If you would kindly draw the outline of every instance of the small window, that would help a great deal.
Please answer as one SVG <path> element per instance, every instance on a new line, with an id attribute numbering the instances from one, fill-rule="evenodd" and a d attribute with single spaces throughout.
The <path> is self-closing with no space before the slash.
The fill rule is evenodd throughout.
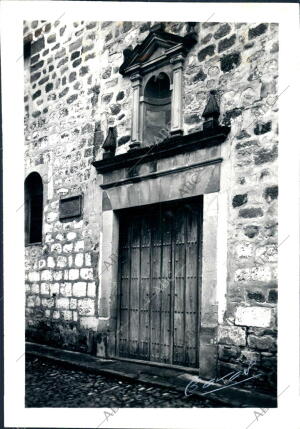
<path id="1" fill-rule="evenodd" d="M 145 88 L 144 95 L 144 120 L 143 141 L 146 146 L 153 144 L 156 138 L 162 139 L 161 132 L 169 130 L 171 118 L 171 97 L 170 80 L 166 73 L 159 73 L 159 74 L 150 78 Z"/>
<path id="2" fill-rule="evenodd" d="M 42 233 L 43 211 L 43 185 L 41 177 L 37 172 L 33 172 L 26 178 L 25 183 L 25 244 L 42 243 Z"/>

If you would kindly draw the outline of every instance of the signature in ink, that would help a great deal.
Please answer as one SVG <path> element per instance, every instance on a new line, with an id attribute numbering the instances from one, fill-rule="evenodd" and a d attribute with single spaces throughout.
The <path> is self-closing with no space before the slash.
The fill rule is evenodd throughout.
<path id="1" fill-rule="evenodd" d="M 203 390 L 208 388 L 215 383 L 223 384 L 223 386 L 207 391 L 203 393 L 204 395 L 210 393 L 230 387 L 247 381 L 251 379 L 257 378 L 263 374 L 259 373 L 255 375 L 248 377 L 251 368 L 255 365 L 256 361 L 250 361 L 248 367 L 242 370 L 236 371 L 231 371 L 221 378 L 215 377 L 202 385 Z M 185 396 L 191 396 L 199 387 L 200 382 L 190 381 L 185 389 Z M 246 378 L 239 379 L 239 378 L 245 376 Z M 234 381 L 238 379 L 240 380 L 238 381 Z"/>

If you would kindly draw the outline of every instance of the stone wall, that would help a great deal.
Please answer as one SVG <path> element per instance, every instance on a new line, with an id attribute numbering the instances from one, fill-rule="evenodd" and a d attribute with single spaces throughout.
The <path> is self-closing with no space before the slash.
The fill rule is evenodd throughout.
<path id="1" fill-rule="evenodd" d="M 98 289 L 99 279 L 98 266 L 101 229 L 101 197 L 98 177 L 91 163 L 101 158 L 101 146 L 110 126 L 116 126 L 118 147 L 117 154 L 126 151 L 130 142 L 132 93 L 130 80 L 120 75 L 119 68 L 123 61 L 123 49 L 143 41 L 153 23 L 114 22 L 79 22 L 72 24 L 33 21 L 24 23 L 24 39 L 31 41 L 31 60 L 25 64 L 25 159 L 26 175 L 33 171 L 41 173 L 45 187 L 44 229 L 42 246 L 26 246 L 27 335 L 29 339 L 77 350 L 95 352 L 95 337 L 99 315 Z M 188 54 L 184 67 L 184 92 L 183 113 L 185 134 L 200 130 L 203 122 L 202 115 L 210 89 L 215 89 L 220 103 L 222 125 L 231 124 L 230 145 L 230 169 L 228 179 L 228 256 L 227 300 L 224 323 L 219 330 L 219 351 L 218 370 L 223 374 L 252 360 L 256 361 L 255 371 L 264 371 L 264 380 L 255 384 L 262 390 L 274 389 L 276 385 L 276 320 L 277 288 L 276 268 L 277 256 L 277 148 L 278 128 L 277 124 L 278 28 L 277 24 L 212 23 L 208 22 L 195 25 L 199 41 Z M 80 194 L 84 195 L 84 206 L 82 219 L 65 222 L 58 221 L 58 205 L 60 197 Z M 187 29 L 186 23 L 167 23 L 165 30 L 185 36 Z"/>

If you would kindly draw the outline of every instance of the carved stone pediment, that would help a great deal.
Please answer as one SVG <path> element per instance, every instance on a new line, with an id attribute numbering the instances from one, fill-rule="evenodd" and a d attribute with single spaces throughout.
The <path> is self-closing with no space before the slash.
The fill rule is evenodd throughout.
<path id="1" fill-rule="evenodd" d="M 165 31 L 163 24 L 159 24 L 152 27 L 149 34 L 142 43 L 137 45 L 134 49 L 125 49 L 123 53 L 124 55 L 124 61 L 119 70 L 123 76 L 129 75 L 138 72 L 142 75 L 152 70 L 169 63 L 171 58 L 180 54 L 185 56 L 196 42 L 196 38 L 194 33 L 189 33 L 184 37 L 170 33 Z"/>

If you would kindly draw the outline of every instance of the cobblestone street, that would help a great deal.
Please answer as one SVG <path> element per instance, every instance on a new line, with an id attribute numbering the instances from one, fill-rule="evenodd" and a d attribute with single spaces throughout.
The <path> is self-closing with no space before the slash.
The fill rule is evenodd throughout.
<path id="1" fill-rule="evenodd" d="M 159 408 L 168 407 L 201 407 L 205 408 L 210 407 L 220 407 L 219 403 L 217 404 L 209 399 L 203 399 L 195 396 L 185 397 L 184 393 L 164 388 L 126 381 L 102 375 L 91 374 L 78 370 L 64 368 L 58 364 L 40 359 L 35 357 L 27 357 L 26 362 L 26 407 L 98 407 L 102 408 L 131 407 L 155 407 Z"/>

